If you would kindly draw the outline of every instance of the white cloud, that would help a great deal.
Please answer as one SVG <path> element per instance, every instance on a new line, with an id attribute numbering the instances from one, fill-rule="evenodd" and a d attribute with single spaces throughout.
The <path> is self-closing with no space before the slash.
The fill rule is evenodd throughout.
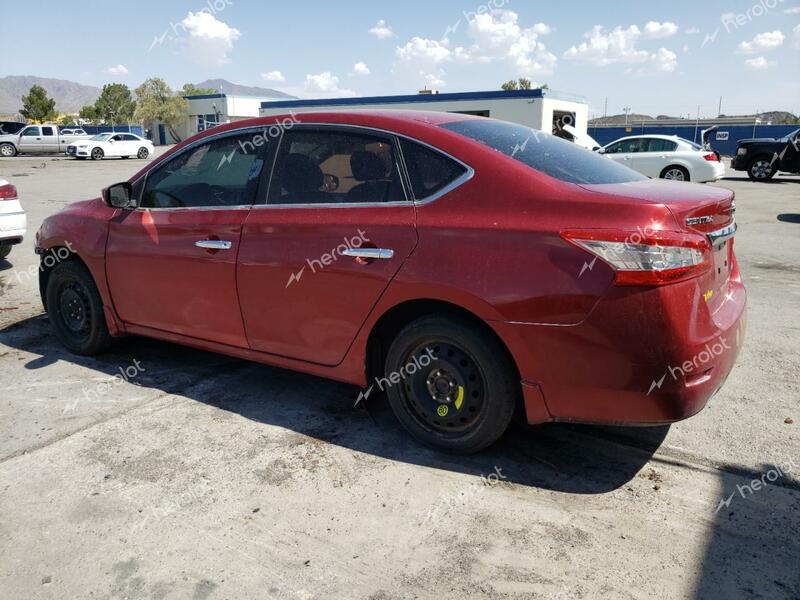
<path id="1" fill-rule="evenodd" d="M 469 23 L 468 34 L 474 42 L 467 48 L 455 48 L 454 55 L 457 60 L 468 63 L 487 63 L 496 60 L 507 60 L 515 66 L 518 75 L 535 75 L 552 73 L 558 58 L 546 50 L 545 45 L 539 41 L 539 37 L 550 33 L 552 29 L 544 23 L 536 23 L 532 27 L 524 29 L 519 25 L 517 13 L 507 10 L 495 10 L 489 13 L 478 14 Z"/>
<path id="2" fill-rule="evenodd" d="M 469 45 L 452 48 L 449 36 L 439 40 L 415 37 L 396 49 L 396 66 L 401 71 L 422 79 L 429 85 L 445 85 L 443 66 L 448 63 L 469 64 L 486 64 L 494 62 L 505 62 L 511 65 L 518 76 L 532 76 L 552 73 L 557 63 L 557 57 L 548 51 L 539 38 L 550 33 L 552 28 L 542 22 L 523 29 L 518 22 L 518 16 L 515 12 L 506 10 L 494 10 L 490 12 L 475 15 L 468 23 L 466 33 L 469 39 Z"/>
<path id="3" fill-rule="evenodd" d="M 339 78 L 327 71 L 319 74 L 307 74 L 304 85 L 304 92 L 311 96 L 328 97 L 350 97 L 356 95 L 355 91 L 339 87 Z"/>
<path id="4" fill-rule="evenodd" d="M 794 47 L 800 49 L 800 25 L 796 25 L 792 30 L 793 34 L 793 39 L 792 43 Z"/>
<path id="5" fill-rule="evenodd" d="M 651 73 L 666 73 L 675 71 L 677 64 L 677 54 L 665 48 L 659 48 L 655 53 L 637 48 L 637 43 L 643 39 L 649 39 L 635 24 L 625 29 L 620 26 L 615 27 L 612 31 L 606 32 L 602 26 L 594 26 L 590 32 L 585 34 L 587 41 L 576 46 L 574 45 L 563 54 L 564 59 L 596 66 L 605 66 L 613 64 L 638 64 L 642 66 L 634 71 L 640 74 Z M 670 24 L 658 24 L 650 21 L 645 27 L 651 26 L 649 36 L 656 35 L 664 36 L 671 29 Z"/>
<path id="6" fill-rule="evenodd" d="M 750 41 L 744 41 L 739 44 L 736 51 L 739 54 L 754 54 L 773 50 L 781 46 L 785 39 L 784 35 L 779 29 L 774 31 L 761 33 L 757 35 Z"/>
<path id="7" fill-rule="evenodd" d="M 232 50 L 235 42 L 241 35 L 240 31 L 219 20 L 209 12 L 201 11 L 195 13 L 189 12 L 186 18 L 182 20 L 181 24 L 188 33 L 188 38 L 184 40 L 183 52 L 188 57 L 200 64 L 224 64 L 229 62 L 228 55 Z"/>
<path id="8" fill-rule="evenodd" d="M 750 70 L 764 70 L 776 65 L 775 61 L 768 61 L 764 56 L 760 56 L 752 59 L 745 60 L 744 63 L 745 67 Z"/>
<path id="9" fill-rule="evenodd" d="M 800 6 L 795 6 L 785 9 L 784 12 L 786 14 L 800 14 Z"/>
<path id="10" fill-rule="evenodd" d="M 694 26 L 684 30 L 684 33 L 688 35 L 695 35 L 701 33 L 701 29 L 698 27 Z"/>
<path id="11" fill-rule="evenodd" d="M 115 75 L 125 75 L 129 72 L 127 68 L 122 64 L 118 64 L 118 65 L 110 67 L 107 70 L 108 73 Z"/>
<path id="12" fill-rule="evenodd" d="M 376 25 L 369 29 L 369 33 L 379 39 L 387 39 L 395 36 L 395 35 L 391 27 L 385 20 L 381 19 L 376 24 Z"/>
<path id="13" fill-rule="evenodd" d="M 678 30 L 678 26 L 671 22 L 660 23 L 655 21 L 649 21 L 644 27 L 642 38 L 652 40 L 670 37 L 676 34 Z"/>
<path id="14" fill-rule="evenodd" d="M 370 75 L 371 72 L 368 66 L 363 62 L 358 62 L 354 64 L 352 74 L 355 75 L 365 76 Z"/>
<path id="15" fill-rule="evenodd" d="M 275 70 L 267 72 L 261 74 L 261 78 L 266 81 L 273 82 L 283 82 L 286 80 L 285 77 L 280 70 Z"/>

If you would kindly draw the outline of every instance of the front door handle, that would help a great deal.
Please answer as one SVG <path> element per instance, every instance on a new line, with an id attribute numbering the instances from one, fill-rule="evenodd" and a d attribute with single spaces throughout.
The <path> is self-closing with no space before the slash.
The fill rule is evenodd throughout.
<path id="1" fill-rule="evenodd" d="M 343 250 L 342 254 L 349 257 L 365 259 L 391 259 L 395 253 L 392 249 L 376 248 L 352 248 Z"/>
<path id="2" fill-rule="evenodd" d="M 232 242 L 228 241 L 218 240 L 202 240 L 195 242 L 195 246 L 201 248 L 211 250 L 230 250 L 232 246 Z"/>

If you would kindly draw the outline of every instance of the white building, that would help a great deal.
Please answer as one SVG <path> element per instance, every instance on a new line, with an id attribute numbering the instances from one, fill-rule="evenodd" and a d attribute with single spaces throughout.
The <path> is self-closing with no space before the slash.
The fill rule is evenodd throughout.
<path id="1" fill-rule="evenodd" d="M 276 98 L 266 97 L 254 97 L 220 93 L 214 94 L 187 96 L 183 97 L 190 103 L 187 117 L 175 127 L 175 132 L 182 140 L 216 125 L 259 116 L 259 109 L 262 103 Z M 172 144 L 177 142 L 166 127 L 160 121 L 149 125 L 151 139 L 155 145 Z"/>
<path id="2" fill-rule="evenodd" d="M 289 113 L 350 109 L 375 109 L 428 110 L 484 116 L 513 122 L 540 130 L 556 133 L 564 123 L 571 125 L 580 133 L 586 134 L 588 126 L 588 105 L 582 97 L 556 92 L 551 90 L 531 89 L 531 90 L 497 91 L 434 94 L 424 93 L 413 95 L 307 100 L 291 100 L 263 101 L 260 106 L 260 116 L 270 116 Z"/>

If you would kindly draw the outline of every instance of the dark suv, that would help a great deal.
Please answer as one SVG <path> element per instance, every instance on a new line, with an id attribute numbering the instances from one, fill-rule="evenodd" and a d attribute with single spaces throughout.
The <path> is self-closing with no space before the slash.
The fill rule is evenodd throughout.
<path id="1" fill-rule="evenodd" d="M 770 179 L 779 171 L 800 174 L 800 128 L 779 139 L 768 138 L 745 139 L 738 141 L 737 153 L 732 162 L 732 169 L 747 172 L 752 181 L 766 181 Z"/>

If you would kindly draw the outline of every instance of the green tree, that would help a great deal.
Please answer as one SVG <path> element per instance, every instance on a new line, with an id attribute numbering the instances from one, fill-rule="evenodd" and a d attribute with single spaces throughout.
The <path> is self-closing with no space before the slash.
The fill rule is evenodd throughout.
<path id="1" fill-rule="evenodd" d="M 57 115 L 55 108 L 55 100 L 50 98 L 45 88 L 38 85 L 33 85 L 30 89 L 28 95 L 22 97 L 23 108 L 19 111 L 28 121 L 41 122 L 55 119 Z"/>
<path id="2" fill-rule="evenodd" d="M 188 115 L 189 103 L 179 95 L 174 94 L 165 81 L 159 78 L 150 78 L 134 90 L 137 97 L 135 113 L 135 119 L 144 123 L 150 123 L 157 120 L 162 122 L 176 141 L 181 141 L 180 135 L 179 137 L 174 128 Z"/>
<path id="3" fill-rule="evenodd" d="M 93 124 L 97 124 L 100 120 L 94 105 L 84 105 L 80 110 L 78 115 L 80 119 L 88 120 Z"/>
<path id="4" fill-rule="evenodd" d="M 185 83 L 179 93 L 180 96 L 187 96 L 202 95 L 215 94 L 219 93 L 217 89 L 211 88 L 198 88 L 193 84 L 189 83 Z"/>
<path id="5" fill-rule="evenodd" d="M 97 117 L 110 124 L 130 122 L 133 118 L 136 104 L 132 97 L 130 89 L 124 84 L 116 83 L 104 85 L 103 89 L 94 106 Z"/>
<path id="6" fill-rule="evenodd" d="M 530 79 L 524 78 L 520 78 L 517 80 L 510 80 L 500 85 L 502 89 L 506 91 L 521 90 L 528 90 L 532 89 L 532 83 Z M 536 88 L 545 90 L 550 88 L 546 83 Z"/>

